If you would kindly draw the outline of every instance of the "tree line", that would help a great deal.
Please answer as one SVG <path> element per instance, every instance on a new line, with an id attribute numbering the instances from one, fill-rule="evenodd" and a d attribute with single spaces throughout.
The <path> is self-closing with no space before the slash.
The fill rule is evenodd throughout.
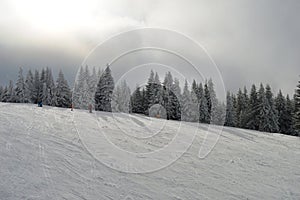
<path id="1" fill-rule="evenodd" d="M 238 90 L 237 95 L 231 92 L 227 92 L 226 103 L 218 100 L 217 98 L 212 79 L 207 80 L 203 83 L 194 80 L 190 86 L 186 80 L 182 91 L 178 79 L 172 76 L 171 72 L 167 72 L 162 82 L 158 74 L 151 70 L 147 83 L 144 87 L 137 86 L 132 94 L 125 80 L 115 86 L 114 80 L 109 65 L 104 71 L 93 68 L 90 72 L 88 65 L 85 68 L 81 67 L 77 77 L 72 92 L 61 70 L 55 83 L 50 68 L 41 69 L 41 72 L 35 70 L 34 75 L 29 69 L 25 79 L 23 76 L 23 70 L 20 68 L 15 86 L 11 80 L 8 85 L 4 87 L 0 86 L 0 100 L 4 102 L 27 103 L 35 103 L 42 102 L 46 105 L 61 107 L 70 107 L 72 103 L 75 108 L 87 109 L 90 104 L 96 111 L 116 112 L 135 113 L 147 115 L 153 117 L 160 117 L 165 119 L 223 125 L 267 132 L 278 132 L 290 135 L 298 135 L 300 130 L 300 80 L 292 99 L 287 94 L 285 97 L 280 89 L 275 97 L 269 84 L 264 85 L 260 83 L 259 88 L 253 83 L 249 93 L 246 87 Z"/>
<path id="2" fill-rule="evenodd" d="M 71 103 L 71 97 L 72 95 L 71 90 L 66 80 L 62 71 L 60 69 L 57 79 L 55 83 L 54 81 L 51 69 L 47 68 L 40 70 L 42 71 L 34 70 L 34 75 L 30 69 L 29 69 L 25 78 L 24 79 L 23 72 L 23 68 L 19 68 L 18 76 L 15 86 L 12 80 L 9 81 L 9 84 L 4 87 L 0 85 L 0 98 L 1 102 L 22 103 L 32 103 L 36 104 L 41 102 L 46 105 L 60 107 L 70 107 Z"/>

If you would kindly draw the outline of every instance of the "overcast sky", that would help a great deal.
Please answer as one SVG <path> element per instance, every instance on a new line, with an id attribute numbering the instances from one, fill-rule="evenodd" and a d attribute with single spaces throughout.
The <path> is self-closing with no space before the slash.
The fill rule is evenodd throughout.
<path id="1" fill-rule="evenodd" d="M 73 81 L 78 68 L 87 55 L 95 46 L 109 37 L 122 31 L 143 27 L 160 27 L 177 31 L 187 35 L 195 40 L 205 47 L 218 66 L 225 84 L 225 88 L 235 92 L 238 87 L 248 86 L 252 83 L 270 83 L 275 93 L 280 87 L 284 93 L 292 94 L 299 78 L 300 72 L 300 0 L 266 0 L 262 1 L 226 0 L 221 1 L 181 0 L 119 0 L 87 1 L 81 0 L 74 2 L 70 0 L 49 0 L 45 1 L 31 0 L 24 1 L 10 0 L 0 0 L 0 83 L 4 84 L 10 79 L 15 80 L 18 68 L 22 66 L 25 70 L 29 68 L 40 68 L 48 66 L 56 73 L 61 67 L 70 82 Z"/>

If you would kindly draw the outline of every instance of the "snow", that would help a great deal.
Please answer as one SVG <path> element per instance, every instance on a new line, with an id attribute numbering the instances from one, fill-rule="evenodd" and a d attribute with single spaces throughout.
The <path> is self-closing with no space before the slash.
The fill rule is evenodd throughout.
<path id="1" fill-rule="evenodd" d="M 206 135 L 207 125 L 201 124 L 198 130 L 196 123 L 182 123 L 170 120 L 152 119 L 143 116 L 95 112 L 91 114 L 84 110 L 74 110 L 50 107 L 39 108 L 34 105 L 0 103 L 0 199 L 138 199 L 289 199 L 300 199 L 300 138 L 277 134 L 264 133 L 248 130 L 225 127 L 217 143 L 208 156 L 203 159 L 198 158 L 199 150 Z M 213 130 L 210 134 L 216 134 Z"/>

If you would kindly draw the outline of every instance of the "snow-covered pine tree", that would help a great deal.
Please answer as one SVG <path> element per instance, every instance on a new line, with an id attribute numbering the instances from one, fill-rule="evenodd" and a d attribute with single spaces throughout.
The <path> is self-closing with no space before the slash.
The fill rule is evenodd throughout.
<path id="1" fill-rule="evenodd" d="M 249 103 L 247 111 L 247 115 L 246 116 L 247 122 L 246 127 L 253 130 L 258 130 L 259 120 L 259 116 L 260 112 L 259 109 L 257 93 L 256 86 L 253 84 L 251 88 L 250 95 Z"/>
<path id="2" fill-rule="evenodd" d="M 195 80 L 193 80 L 192 85 L 192 90 L 190 91 L 192 91 L 196 94 L 198 102 L 200 102 L 200 90 L 199 86 Z"/>
<path id="3" fill-rule="evenodd" d="M 158 73 L 156 71 L 154 79 L 154 86 L 153 90 L 154 88 L 153 92 L 154 90 L 153 95 L 154 95 L 153 98 L 154 102 L 152 103 L 157 104 L 162 104 L 162 87 Z"/>
<path id="4" fill-rule="evenodd" d="M 281 90 L 279 90 L 279 92 L 276 98 L 275 99 L 275 105 L 276 109 L 278 112 L 278 122 L 279 132 L 287 134 L 287 133 L 285 125 L 286 121 L 285 117 L 286 111 L 286 102 Z"/>
<path id="5" fill-rule="evenodd" d="M 92 95 L 91 102 L 92 100 L 92 105 L 96 104 L 95 103 L 95 99 L 94 98 L 97 85 L 98 81 L 98 78 L 97 73 L 95 67 L 93 67 L 91 76 L 90 77 L 90 83 L 89 87 L 90 87 L 89 89 L 91 97 Z"/>
<path id="6" fill-rule="evenodd" d="M 264 88 L 260 88 L 259 92 L 260 106 L 260 116 L 259 131 L 270 132 L 272 132 L 273 128 L 271 124 L 272 124 L 270 119 L 269 117 L 270 111 L 271 109 L 265 94 Z"/>
<path id="7" fill-rule="evenodd" d="M 199 122 L 199 103 L 198 98 L 196 92 L 197 90 L 194 91 L 192 88 L 190 95 L 191 95 L 191 117 L 192 117 L 190 121 L 195 122 Z"/>
<path id="8" fill-rule="evenodd" d="M 55 101 L 55 106 L 59 107 L 63 107 L 67 108 L 70 107 L 71 103 L 71 91 L 68 84 L 66 78 L 65 80 L 64 75 L 61 69 L 59 72 L 59 74 L 57 80 L 55 92 L 55 97 L 56 103 Z"/>
<path id="9" fill-rule="evenodd" d="M 112 111 L 111 107 L 112 93 L 113 95 L 114 86 L 114 82 L 113 78 L 111 74 L 111 71 L 108 64 L 104 72 L 101 76 L 97 85 L 97 87 L 95 95 L 95 109 L 99 111 L 103 111 L 110 112 Z"/>
<path id="10" fill-rule="evenodd" d="M 2 85 L 0 87 L 0 103 L 2 101 L 3 93 L 4 93 L 4 89 Z"/>
<path id="11" fill-rule="evenodd" d="M 188 83 L 186 79 L 185 82 L 185 83 L 182 96 L 181 109 L 181 119 L 182 121 L 186 121 L 191 122 L 195 120 L 194 112 L 192 110 L 192 104 L 191 93 L 188 88 Z"/>
<path id="12" fill-rule="evenodd" d="M 200 100 L 199 107 L 199 121 L 202 123 L 210 123 L 210 116 L 208 108 L 208 104 L 206 96 L 203 95 Z"/>
<path id="13" fill-rule="evenodd" d="M 148 110 L 148 103 L 146 91 L 144 87 L 143 88 L 141 92 L 142 96 L 142 100 L 143 114 L 147 114 Z"/>
<path id="14" fill-rule="evenodd" d="M 77 108 L 82 108 L 82 103 L 84 90 L 85 74 L 83 67 L 81 66 L 78 74 L 77 75 L 72 95 L 72 102 L 74 107 Z"/>
<path id="15" fill-rule="evenodd" d="M 296 135 L 294 128 L 293 119 L 293 104 L 289 97 L 289 95 L 286 96 L 285 105 L 285 113 L 283 114 L 285 121 L 284 127 L 281 128 L 283 129 L 285 134 L 294 135 Z"/>
<path id="16" fill-rule="evenodd" d="M 9 91 L 7 86 L 5 86 L 3 90 L 3 93 L 1 98 L 1 102 L 9 102 L 9 97 L 10 99 L 9 95 Z"/>
<path id="17" fill-rule="evenodd" d="M 27 75 L 26 74 L 25 87 L 25 103 L 34 103 L 33 92 L 34 94 L 34 81 L 32 72 L 29 68 Z"/>
<path id="18" fill-rule="evenodd" d="M 129 113 L 130 111 L 131 106 L 130 105 L 130 89 L 125 80 L 123 80 L 122 82 L 115 87 L 113 94 L 112 103 L 111 102 L 112 107 L 112 111 L 115 112 Z"/>
<path id="19" fill-rule="evenodd" d="M 260 113 L 259 119 L 259 131 L 269 132 L 273 132 L 278 130 L 278 120 L 277 122 L 273 112 L 272 103 L 270 103 L 270 99 L 271 95 L 270 92 L 270 88 L 268 88 L 268 96 L 267 93 L 267 89 L 266 91 L 264 87 L 261 83 L 260 88 L 258 94 L 259 109 Z"/>
<path id="20" fill-rule="evenodd" d="M 166 110 L 167 118 L 168 119 L 172 119 L 174 116 L 172 104 L 173 98 L 172 100 L 171 96 L 173 92 L 172 93 L 173 78 L 170 72 L 168 72 L 167 74 L 166 72 L 165 78 L 163 84 L 163 93 L 162 91 L 163 97 L 163 105 Z"/>
<path id="21" fill-rule="evenodd" d="M 146 94 L 145 103 L 147 105 L 145 109 L 145 114 L 148 115 L 149 115 L 149 108 L 155 104 L 155 86 L 154 73 L 152 69 L 150 72 L 150 74 L 146 87 L 146 92 L 145 90 Z"/>
<path id="22" fill-rule="evenodd" d="M 222 125 L 221 126 L 225 124 L 226 118 L 226 107 L 225 103 L 222 102 L 218 102 L 216 107 L 216 111 L 215 111 L 216 113 L 214 121 L 214 124 L 218 125 Z"/>
<path id="23" fill-rule="evenodd" d="M 181 120 L 181 104 L 182 98 L 180 84 L 179 79 L 175 77 L 174 79 L 174 83 L 172 87 L 172 91 L 174 95 L 174 100 L 175 98 L 174 102 L 175 112 L 175 120 Z"/>
<path id="24" fill-rule="evenodd" d="M 19 69 L 17 83 L 16 81 L 16 86 L 14 94 L 15 94 L 15 102 L 18 103 L 24 103 L 25 101 L 25 86 L 23 74 L 23 69 L 20 67 Z"/>
<path id="25" fill-rule="evenodd" d="M 208 89 L 210 97 L 210 101 L 211 105 L 210 108 L 210 112 L 211 122 L 214 124 L 218 123 L 214 120 L 216 119 L 217 121 L 218 116 L 217 109 L 218 105 L 218 101 L 216 95 L 215 89 L 214 88 L 214 84 L 211 78 L 208 81 Z"/>
<path id="26" fill-rule="evenodd" d="M 39 99 L 41 91 L 40 90 L 40 82 L 39 71 L 37 70 L 35 70 L 34 81 L 34 89 L 32 99 L 33 97 L 33 103 L 35 103 L 35 104 L 39 102 L 41 100 Z"/>
<path id="27" fill-rule="evenodd" d="M 234 125 L 234 112 L 232 97 L 230 93 L 231 92 L 227 92 L 226 101 L 226 113 L 225 126 L 233 127 Z"/>
<path id="28" fill-rule="evenodd" d="M 135 113 L 144 114 L 143 99 L 142 92 L 140 91 L 140 87 L 137 86 L 131 97 L 131 104 L 132 112 Z"/>
<path id="29" fill-rule="evenodd" d="M 244 94 L 240 88 L 237 95 L 237 103 L 236 107 L 237 121 L 237 127 L 244 128 L 246 128 L 246 122 L 247 108 L 246 103 L 245 92 Z"/>
<path id="30" fill-rule="evenodd" d="M 294 100 L 295 102 L 294 101 L 295 109 L 294 115 L 295 125 L 295 129 L 298 134 L 299 137 L 300 135 L 300 79 L 298 82 L 297 88 L 295 90 Z"/>
<path id="31" fill-rule="evenodd" d="M 16 98 L 15 94 L 14 85 L 12 80 L 9 81 L 8 92 L 8 102 L 16 103 L 14 102 L 16 102 Z"/>
<path id="32" fill-rule="evenodd" d="M 234 127 L 237 127 L 238 120 L 237 113 L 237 98 L 235 94 L 232 94 L 231 97 L 233 105 L 233 115 L 234 123 Z"/>
<path id="33" fill-rule="evenodd" d="M 46 105 L 49 105 L 53 106 L 54 105 L 55 97 L 55 85 L 51 69 L 47 67 L 46 70 L 46 79 L 45 77 L 46 81 L 45 80 L 46 84 L 46 90 L 44 94 L 43 95 L 43 99 L 44 97 L 43 103 L 44 101 Z"/>
<path id="34" fill-rule="evenodd" d="M 207 123 L 210 123 L 211 121 L 211 116 L 212 104 L 210 92 L 208 87 L 207 80 L 204 85 L 204 96 L 206 103 L 207 101 L 208 116 L 205 117 L 208 119 L 209 119 Z"/>
<path id="35" fill-rule="evenodd" d="M 265 90 L 266 88 L 266 96 L 268 103 L 270 107 L 270 113 L 269 118 L 270 116 L 271 126 L 274 128 L 270 131 L 273 132 L 278 132 L 279 129 L 278 124 L 278 111 L 276 109 L 274 102 L 273 94 L 271 90 L 271 88 L 269 84 L 267 84 Z"/>
<path id="36" fill-rule="evenodd" d="M 43 68 L 40 74 L 40 78 L 39 91 L 40 91 L 39 95 L 38 99 L 39 97 L 39 100 L 43 102 L 43 104 L 46 104 L 42 101 L 45 100 L 45 97 L 42 95 L 46 94 L 47 91 L 43 91 L 44 87 L 44 83 L 46 83 L 46 72 L 44 68 Z"/>

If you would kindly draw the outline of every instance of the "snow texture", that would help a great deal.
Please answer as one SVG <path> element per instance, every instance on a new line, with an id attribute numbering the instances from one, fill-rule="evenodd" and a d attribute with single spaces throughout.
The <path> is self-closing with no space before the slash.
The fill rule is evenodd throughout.
<path id="1" fill-rule="evenodd" d="M 138 115 L 127 115 L 99 112 L 89 113 L 85 110 L 76 110 L 72 112 L 68 109 L 50 107 L 46 106 L 39 108 L 34 105 L 0 103 L 0 199 L 6 200 L 13 199 L 130 199 L 134 200 L 143 199 L 289 199 L 300 199 L 300 138 L 285 135 L 265 133 L 235 128 L 225 128 L 217 144 L 210 154 L 205 159 L 199 159 L 197 155 L 202 142 L 206 136 L 205 132 L 207 125 L 200 125 L 192 145 L 180 158 L 170 165 L 151 173 L 125 173 L 114 169 L 117 162 L 113 162 L 110 155 L 114 149 L 103 149 L 107 144 L 106 140 L 96 140 L 104 132 L 109 140 L 117 146 L 127 151 L 148 153 L 161 148 L 170 143 L 175 134 L 180 122 L 161 119 L 152 119 Z M 134 136 L 146 134 L 146 129 L 160 127 L 164 123 L 163 133 L 142 139 Z M 187 138 L 196 130 L 197 123 L 181 123 L 184 128 L 180 134 Z M 140 160 L 147 159 L 142 156 L 136 156 Z M 135 168 L 135 162 L 130 166 L 123 166 Z M 126 157 L 119 160 L 126 162 Z M 145 133 L 138 132 L 145 129 Z M 128 131 L 126 136 L 124 129 Z"/>

